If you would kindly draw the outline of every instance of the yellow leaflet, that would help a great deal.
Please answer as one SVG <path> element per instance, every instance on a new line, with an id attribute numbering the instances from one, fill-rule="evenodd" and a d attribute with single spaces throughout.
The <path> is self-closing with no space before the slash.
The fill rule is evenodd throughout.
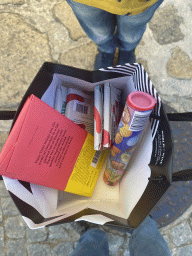
<path id="1" fill-rule="evenodd" d="M 101 170 L 106 158 L 107 154 L 108 154 L 108 150 L 103 150 L 100 155 L 99 160 L 97 158 L 98 152 L 94 150 L 94 138 L 89 132 L 75 164 L 73 171 L 68 181 L 65 191 L 68 192 L 84 196 L 91 197 L 92 195 L 97 181 Z M 97 160 L 95 165 L 93 162 L 93 159 Z"/>

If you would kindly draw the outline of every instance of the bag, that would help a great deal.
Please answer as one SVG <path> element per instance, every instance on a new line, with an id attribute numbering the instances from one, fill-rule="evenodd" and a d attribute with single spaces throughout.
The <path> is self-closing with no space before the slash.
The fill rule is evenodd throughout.
<path id="1" fill-rule="evenodd" d="M 56 86 L 59 84 L 79 89 L 85 89 L 90 91 L 94 91 L 94 86 L 107 81 L 124 91 L 124 97 L 123 102 L 125 103 L 127 96 L 131 91 L 136 90 L 146 92 L 156 98 L 157 103 L 150 117 L 150 121 L 139 146 L 135 151 L 128 166 L 128 170 L 119 184 L 114 187 L 107 186 L 103 181 L 103 175 L 105 163 L 100 175 L 92 197 L 88 198 L 14 179 L 2 176 L 4 183 L 18 209 L 29 228 L 34 229 L 57 224 L 83 220 L 89 222 L 103 225 L 121 227 L 132 229 L 136 228 L 150 213 L 174 181 L 183 181 L 192 180 L 192 169 L 184 170 L 174 173 L 172 164 L 173 154 L 173 143 L 169 121 L 192 121 L 192 113 L 166 113 L 162 102 L 147 74 L 141 64 L 127 64 L 124 66 L 113 67 L 92 71 L 83 70 L 55 63 L 45 62 L 37 74 L 24 96 L 19 106 L 17 111 L 0 111 L 0 120 L 6 120 L 13 119 L 11 130 L 27 98 L 32 94 L 41 99 L 48 104 L 53 107 Z"/>

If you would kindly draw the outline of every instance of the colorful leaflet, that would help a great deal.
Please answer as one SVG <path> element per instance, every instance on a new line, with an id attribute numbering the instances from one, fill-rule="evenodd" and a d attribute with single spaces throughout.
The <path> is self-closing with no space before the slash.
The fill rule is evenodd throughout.
<path id="1" fill-rule="evenodd" d="M 93 100 L 93 96 L 89 95 L 86 94 L 79 90 L 73 88 L 69 88 L 68 91 L 66 105 L 65 116 L 67 117 L 74 122 L 87 131 L 93 135 L 94 133 L 94 122 L 93 115 L 94 111 Z"/>
<path id="2" fill-rule="evenodd" d="M 104 123 L 103 140 L 103 146 L 107 148 L 111 146 L 111 113 L 111 87 L 109 82 L 108 82 L 104 84 Z"/>
<path id="3" fill-rule="evenodd" d="M 95 88 L 94 101 L 94 149 L 97 150 L 102 150 L 103 148 L 102 133 L 103 135 L 103 88 L 101 85 L 97 85 Z"/>

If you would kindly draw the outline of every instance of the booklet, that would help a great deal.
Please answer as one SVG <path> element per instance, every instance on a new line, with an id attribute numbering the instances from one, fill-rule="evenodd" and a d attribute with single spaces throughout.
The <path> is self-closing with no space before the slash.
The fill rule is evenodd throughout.
<path id="1" fill-rule="evenodd" d="M 115 139 L 116 132 L 117 130 L 121 115 L 121 90 L 120 90 L 113 86 L 108 82 L 104 84 L 104 111 L 103 109 L 104 115 L 104 129 L 103 144 L 105 148 L 107 148 L 111 147 Z"/>
<path id="2" fill-rule="evenodd" d="M 116 134 L 121 117 L 122 109 L 122 94 L 121 90 L 120 90 L 113 86 L 111 86 L 111 140 L 112 144 L 114 143 Z"/>
<path id="3" fill-rule="evenodd" d="M 112 142 L 111 141 L 111 128 L 112 130 L 111 123 L 111 87 L 109 82 L 108 82 L 104 84 L 104 117 L 104 123 L 103 140 L 103 145 L 106 149 L 107 148 L 111 147 Z"/>
<path id="4" fill-rule="evenodd" d="M 94 105 L 93 106 L 94 97 L 91 95 L 89 95 L 79 90 L 72 88 L 68 88 L 66 102 L 65 116 L 69 118 L 69 119 L 77 124 L 88 132 L 92 134 L 93 136 L 94 132 L 94 119 L 93 121 Z"/>
<path id="5" fill-rule="evenodd" d="M 97 85 L 96 87 L 95 85 L 94 103 L 94 149 L 97 150 L 102 150 L 103 148 L 103 142 L 102 138 L 103 134 L 103 86 L 101 85 Z"/>
<path id="6" fill-rule="evenodd" d="M 0 175 L 6 176 L 10 178 L 24 181 L 64 191 L 80 195 L 91 197 L 104 162 L 108 152 L 104 151 L 98 153 L 94 148 L 94 137 L 86 131 L 41 100 L 32 94 L 26 101 L 16 121 L 0 154 Z"/>

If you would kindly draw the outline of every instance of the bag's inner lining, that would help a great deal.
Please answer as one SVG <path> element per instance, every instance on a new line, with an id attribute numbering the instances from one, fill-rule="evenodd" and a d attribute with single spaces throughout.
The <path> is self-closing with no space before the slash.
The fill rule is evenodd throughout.
<path id="1" fill-rule="evenodd" d="M 76 210 L 79 211 L 82 209 L 89 208 L 101 211 L 127 219 L 133 209 L 142 195 L 148 183 L 148 177 L 150 177 L 151 172 L 148 165 L 150 161 L 152 149 L 152 136 L 149 123 L 144 131 L 144 135 L 140 143 L 132 155 L 131 159 L 128 166 L 128 169 L 120 183 L 113 187 L 106 185 L 103 180 L 103 174 L 106 163 L 104 165 L 91 198 L 81 196 L 61 191 L 58 191 L 56 201 L 57 199 L 57 207 L 55 210 L 55 215 L 64 214 L 68 216 L 75 214 Z M 123 93 L 122 98 L 123 105 L 125 104 L 127 97 L 130 92 L 135 91 L 135 89 L 132 76 L 128 76 L 124 77 L 107 80 L 98 83 L 92 84 L 85 81 L 64 75 L 54 74 L 52 82 L 44 94 L 41 99 L 54 108 L 55 92 L 58 85 L 62 85 L 68 87 L 72 87 L 77 89 L 89 91 L 90 93 L 94 93 L 94 87 L 98 84 L 102 84 L 107 81 L 109 81 L 111 85 L 121 89 Z M 53 211 L 52 217 L 54 215 Z"/>

